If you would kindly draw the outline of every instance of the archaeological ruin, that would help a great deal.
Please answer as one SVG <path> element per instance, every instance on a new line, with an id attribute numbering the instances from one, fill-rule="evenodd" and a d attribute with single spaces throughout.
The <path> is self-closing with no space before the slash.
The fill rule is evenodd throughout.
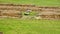
<path id="1" fill-rule="evenodd" d="M 60 19 L 60 7 L 56 7 L 48 6 L 39 6 L 31 5 L 27 5 L 21 4 L 23 5 L 13 4 L 0 4 L 0 17 L 13 17 L 22 18 L 23 17 L 22 13 L 28 10 L 31 10 L 31 12 L 35 12 L 39 14 L 36 15 L 32 17 L 41 17 L 37 19 Z"/>

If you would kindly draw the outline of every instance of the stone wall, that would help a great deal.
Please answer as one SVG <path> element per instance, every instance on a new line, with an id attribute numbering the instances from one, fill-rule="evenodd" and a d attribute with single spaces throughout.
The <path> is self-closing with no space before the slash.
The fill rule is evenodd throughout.
<path id="1" fill-rule="evenodd" d="M 30 5 L 26 5 L 22 4 L 24 5 L 11 4 L 0 4 L 0 16 L 5 16 L 16 17 L 20 17 L 21 18 L 22 16 L 21 12 L 26 12 L 24 11 L 31 10 L 33 12 L 35 12 L 41 14 L 37 17 L 41 17 L 43 20 L 43 18 L 48 19 L 60 19 L 60 7 L 55 7 L 47 6 L 43 7 L 45 6 L 40 6 Z M 35 16 L 36 16 L 36 15 L 35 14 Z"/>

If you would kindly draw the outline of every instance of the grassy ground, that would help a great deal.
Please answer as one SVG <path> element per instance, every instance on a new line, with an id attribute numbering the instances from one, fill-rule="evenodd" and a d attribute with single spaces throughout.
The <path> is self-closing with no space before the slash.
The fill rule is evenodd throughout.
<path id="1" fill-rule="evenodd" d="M 4 32 L 4 34 L 60 34 L 60 20 L 26 20 L 12 19 L 1 19 L 0 17 L 0 32 Z M 32 4 L 42 6 L 59 6 L 60 8 L 60 0 L 0 0 L 0 3 L 8 3 L 21 4 Z"/>
<path id="2" fill-rule="evenodd" d="M 20 4 L 31 4 L 43 6 L 60 6 L 60 0 L 0 0 L 0 3 L 9 3 Z"/>
<path id="3" fill-rule="evenodd" d="M 0 19 L 0 31 L 3 32 L 5 33 L 3 34 L 60 34 L 60 20 L 27 20 L 15 19 Z"/>

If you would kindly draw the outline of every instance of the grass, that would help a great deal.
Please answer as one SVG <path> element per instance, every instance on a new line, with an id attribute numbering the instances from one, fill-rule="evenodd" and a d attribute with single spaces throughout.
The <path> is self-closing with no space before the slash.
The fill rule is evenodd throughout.
<path id="1" fill-rule="evenodd" d="M 18 19 L 13 19 L 3 18 L 5 19 L 0 18 L 0 32 L 4 32 L 4 34 L 60 34 L 60 20 L 26 20 L 28 19 L 24 20 Z M 60 0 L 0 0 L 0 3 L 7 3 L 20 4 L 31 4 L 39 6 L 59 6 L 60 8 Z"/>
<path id="2" fill-rule="evenodd" d="M 41 6 L 59 6 L 60 8 L 60 0 L 0 0 L 0 3 L 9 3 L 20 4 L 31 4 Z"/>
<path id="3" fill-rule="evenodd" d="M 25 19 L 27 20 L 16 19 L 12 19 L 4 18 L 5 19 L 0 19 L 0 31 L 3 32 L 5 33 L 3 34 L 60 34 L 60 20 L 29 20 Z"/>

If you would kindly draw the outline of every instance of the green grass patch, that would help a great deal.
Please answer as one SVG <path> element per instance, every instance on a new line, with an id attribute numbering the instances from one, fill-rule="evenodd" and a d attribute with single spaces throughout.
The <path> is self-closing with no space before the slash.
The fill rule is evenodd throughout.
<path id="1" fill-rule="evenodd" d="M 0 0 L 0 3 L 8 3 L 19 4 L 31 4 L 41 6 L 59 6 L 60 8 L 60 0 Z"/>
<path id="2" fill-rule="evenodd" d="M 0 31 L 3 32 L 5 33 L 3 34 L 60 34 L 60 20 L 33 20 L 32 19 L 30 20 L 25 19 L 27 20 L 16 19 L 13 19 L 3 18 L 5 19 L 0 19 Z"/>

